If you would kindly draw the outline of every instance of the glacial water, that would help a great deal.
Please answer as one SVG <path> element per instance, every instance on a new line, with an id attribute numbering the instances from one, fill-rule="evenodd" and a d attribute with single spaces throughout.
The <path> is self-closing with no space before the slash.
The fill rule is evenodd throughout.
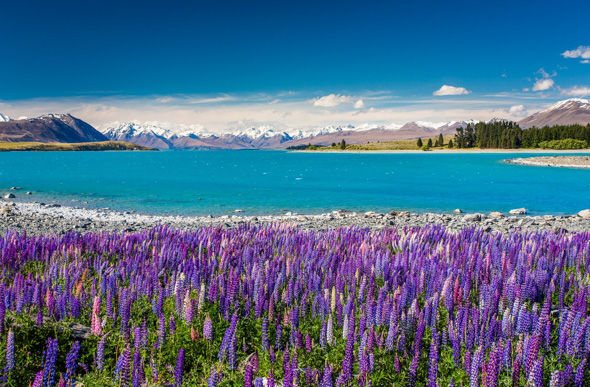
<path id="1" fill-rule="evenodd" d="M 406 210 L 420 212 L 449 212 L 458 207 L 468 212 L 506 211 L 523 206 L 532 214 L 571 214 L 590 207 L 590 170 L 510 165 L 502 162 L 506 158 L 533 156 L 521 153 L 515 154 L 339 154 L 291 153 L 279 151 L 164 151 L 160 152 L 17 152 L 0 154 L 0 191 L 4 193 L 13 185 L 23 189 L 15 192 L 19 199 L 58 203 L 75 206 L 112 209 L 154 214 L 213 215 L 228 214 L 239 208 L 247 214 L 278 214 L 285 210 L 301 213 L 321 213 L 339 209 L 384 212 L 392 210 Z M 33 191 L 33 196 L 25 196 L 25 191 Z"/>

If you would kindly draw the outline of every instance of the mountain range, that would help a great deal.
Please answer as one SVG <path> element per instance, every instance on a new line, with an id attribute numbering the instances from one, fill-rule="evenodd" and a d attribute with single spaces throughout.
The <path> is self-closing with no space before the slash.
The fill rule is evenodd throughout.
<path id="1" fill-rule="evenodd" d="M 334 125 L 311 130 L 302 130 L 298 129 L 279 131 L 269 126 L 253 127 L 228 133 L 211 133 L 195 131 L 175 131 L 164 128 L 156 123 L 143 124 L 137 120 L 125 123 L 117 122 L 102 126 L 100 132 L 87 123 L 68 114 L 49 114 L 37 118 L 12 120 L 7 116 L 0 114 L 0 141 L 64 142 L 69 143 L 113 140 L 128 142 L 143 146 L 161 149 L 282 149 L 289 147 L 309 144 L 320 145 L 329 145 L 344 140 L 350 144 L 370 142 L 380 142 L 407 139 L 435 137 L 441 133 L 445 135 L 454 135 L 456 129 L 477 121 L 462 121 L 440 122 L 415 121 L 400 125 L 393 124 L 385 126 L 367 124 L 356 127 L 351 125 L 341 126 Z M 533 114 L 519 121 L 519 125 L 524 128 L 560 124 L 590 124 L 590 101 L 584 99 L 574 98 L 556 103 L 544 110 Z M 502 120 L 497 118 L 490 121 Z"/>

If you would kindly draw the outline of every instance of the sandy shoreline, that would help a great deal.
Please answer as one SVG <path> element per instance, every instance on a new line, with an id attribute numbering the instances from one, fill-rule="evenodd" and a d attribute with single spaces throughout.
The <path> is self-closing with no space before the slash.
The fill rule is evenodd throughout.
<path id="1" fill-rule="evenodd" d="M 435 150 L 426 151 L 418 150 L 324 150 L 290 150 L 289 153 L 322 153 L 337 154 L 341 153 L 354 154 L 432 154 L 494 154 L 517 153 L 546 154 L 553 154 L 558 153 L 569 154 L 586 154 L 590 155 L 590 149 L 559 150 L 547 149 L 439 149 Z"/>
<path id="2" fill-rule="evenodd" d="M 352 227 L 378 229 L 386 227 L 421 227 L 431 224 L 441 224 L 451 231 L 456 232 L 468 227 L 479 227 L 488 232 L 508 233 L 514 231 L 535 231 L 542 230 L 581 232 L 590 231 L 590 210 L 586 218 L 579 215 L 553 216 L 512 216 L 508 214 L 492 213 L 487 214 L 415 213 L 404 211 L 393 211 L 389 213 L 334 211 L 329 213 L 308 215 L 288 212 L 283 215 L 268 215 L 258 216 L 241 214 L 237 215 L 211 216 L 166 216 L 148 215 L 108 210 L 97 210 L 54 205 L 42 205 L 38 203 L 14 202 L 4 200 L 0 202 L 0 235 L 10 230 L 32 235 L 47 234 L 55 234 L 59 235 L 69 232 L 131 232 L 149 229 L 162 224 L 177 228 L 194 230 L 203 227 L 238 227 L 245 224 L 260 225 L 274 223 L 285 223 L 305 229 L 320 230 Z"/>

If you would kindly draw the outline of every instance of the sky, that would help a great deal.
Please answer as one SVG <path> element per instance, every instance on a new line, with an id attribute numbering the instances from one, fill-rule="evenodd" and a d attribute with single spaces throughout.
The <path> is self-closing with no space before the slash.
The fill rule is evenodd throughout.
<path id="1" fill-rule="evenodd" d="M 590 2 L 574 0 L 559 4 L 553 1 L 362 1 L 224 1 L 220 0 L 114 1 L 5 1 L 0 26 L 0 112 L 13 118 L 51 113 L 70 113 L 100 128 L 114 121 L 159 122 L 171 128 L 188 128 L 217 132 L 251 127 L 305 128 L 329 125 L 400 124 L 413 120 L 436 121 L 501 118 L 519 119 L 565 97 L 590 97 L 590 33 L 588 29 Z"/>

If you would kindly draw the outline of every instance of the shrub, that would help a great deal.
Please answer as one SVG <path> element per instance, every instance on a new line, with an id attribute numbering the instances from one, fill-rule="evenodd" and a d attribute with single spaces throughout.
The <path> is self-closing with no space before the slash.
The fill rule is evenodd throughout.
<path id="1" fill-rule="evenodd" d="M 561 139 L 563 140 L 558 140 L 544 141 L 539 143 L 539 148 L 550 149 L 584 149 L 589 147 L 586 141 L 579 140 L 573 139 Z"/>

